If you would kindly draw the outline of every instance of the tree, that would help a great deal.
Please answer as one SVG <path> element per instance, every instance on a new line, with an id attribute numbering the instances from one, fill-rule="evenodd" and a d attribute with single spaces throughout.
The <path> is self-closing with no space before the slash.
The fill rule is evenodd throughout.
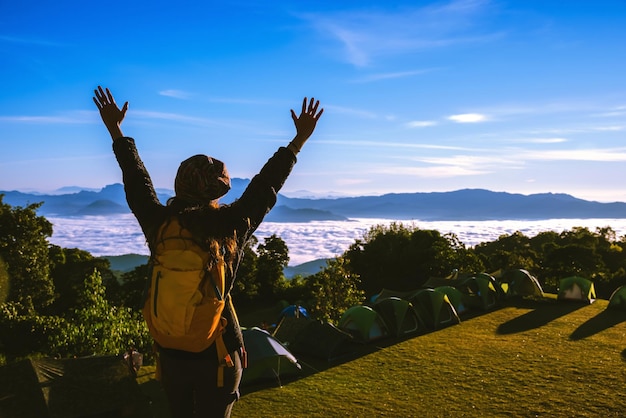
<path id="1" fill-rule="evenodd" d="M 52 224 L 42 216 L 38 216 L 36 212 L 42 203 L 32 204 L 25 207 L 13 207 L 2 202 L 4 195 L 0 194 L 0 255 L 6 264 L 10 284 L 7 301 L 24 302 L 28 299 L 36 309 L 47 307 L 54 301 L 54 286 L 50 276 L 48 239 L 53 233 Z"/>
<path id="2" fill-rule="evenodd" d="M 524 269 L 530 271 L 536 270 L 538 263 L 538 255 L 535 249 L 531 244 L 531 240 L 518 230 L 512 234 L 508 235 L 502 235 L 495 241 L 480 244 L 475 247 L 475 252 L 481 259 L 485 265 L 488 271 L 492 272 L 500 269 L 504 270 L 509 269 Z"/>
<path id="3" fill-rule="evenodd" d="M 447 275 L 454 269 L 474 271 L 482 269 L 482 264 L 478 258 L 460 242 L 454 234 L 441 235 L 437 230 L 423 230 L 416 227 L 409 227 L 399 223 L 393 223 L 388 226 L 379 225 L 371 228 L 362 240 L 357 240 L 344 254 L 350 269 L 361 278 L 360 288 L 369 296 L 378 293 L 381 289 L 386 288 L 402 291 L 418 289 L 431 277 L 442 277 Z"/>
<path id="4" fill-rule="evenodd" d="M 148 354 L 152 341 L 143 318 L 140 313 L 130 308 L 112 306 L 105 297 L 106 291 L 100 274 L 96 269 L 84 279 L 83 286 L 78 293 L 75 307 L 63 318 L 67 320 L 60 323 L 59 329 L 63 332 L 55 333 L 49 340 L 50 351 L 56 355 L 65 356 L 77 356 L 107 354 L 121 354 L 131 345 Z"/>
<path id="5" fill-rule="evenodd" d="M 311 299 L 309 303 L 311 314 L 317 318 L 322 320 L 331 322 L 337 324 L 342 314 L 349 308 L 356 305 L 362 304 L 364 300 L 364 292 L 359 289 L 359 276 L 348 269 L 348 262 L 343 256 L 327 261 L 327 266 L 319 272 L 305 279 L 308 288 L 310 289 Z"/>
<path id="6" fill-rule="evenodd" d="M 258 245 L 258 239 L 253 235 L 246 243 L 243 252 L 243 256 L 238 267 L 237 276 L 232 292 L 233 297 L 238 303 L 251 301 L 258 297 L 259 291 L 259 284 L 257 278 L 257 269 L 258 257 L 253 248 Z"/>
<path id="7" fill-rule="evenodd" d="M 262 297 L 272 300 L 276 297 L 282 287 L 285 280 L 283 270 L 289 263 L 288 248 L 285 242 L 275 234 L 269 237 L 266 237 L 263 244 L 259 244 L 257 248 L 258 253 L 257 268 L 257 279 L 259 287 L 259 292 Z"/>
<path id="8" fill-rule="evenodd" d="M 110 269 L 110 264 L 107 259 L 95 257 L 86 251 L 75 248 L 69 249 L 60 247 L 55 245 L 51 245 L 49 250 L 51 263 L 51 270 L 50 274 L 53 280 L 57 296 L 51 311 L 52 314 L 63 314 L 73 307 L 77 301 L 78 295 L 82 290 L 84 286 L 85 277 L 88 277 L 95 270 L 97 270 L 105 283 L 105 287 L 111 287 L 111 293 L 107 292 L 108 296 L 118 293 L 114 291 L 120 286 L 117 280 Z"/>
<path id="9" fill-rule="evenodd" d="M 130 307 L 139 311 L 143 308 L 144 302 L 144 295 L 150 279 L 151 281 L 150 274 L 151 269 L 149 264 L 144 264 L 134 268 L 132 271 L 123 273 L 120 278 L 120 283 L 119 290 L 114 299 L 108 298 L 115 306 L 121 306 Z M 107 287 L 107 294 L 110 293 Z"/>
<path id="10" fill-rule="evenodd" d="M 10 282 L 8 272 L 8 267 L 4 260 L 0 254 L 0 304 L 9 301 L 9 296 Z"/>

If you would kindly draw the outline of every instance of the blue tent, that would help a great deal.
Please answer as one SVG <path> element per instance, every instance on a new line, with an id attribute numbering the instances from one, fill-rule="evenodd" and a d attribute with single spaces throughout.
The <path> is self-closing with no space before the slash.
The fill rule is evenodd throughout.
<path id="1" fill-rule="evenodd" d="M 283 309 L 280 314 L 280 318 L 285 317 L 300 317 L 309 318 L 307 310 L 303 307 L 299 305 L 290 305 Z"/>

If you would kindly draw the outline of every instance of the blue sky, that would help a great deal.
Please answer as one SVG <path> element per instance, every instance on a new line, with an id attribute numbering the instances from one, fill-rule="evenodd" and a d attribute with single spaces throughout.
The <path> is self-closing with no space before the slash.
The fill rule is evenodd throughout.
<path id="1" fill-rule="evenodd" d="M 109 86 L 119 103 L 131 102 L 122 130 L 134 139 L 157 188 L 171 188 L 178 163 L 190 155 L 203 152 L 225 161 L 233 177 L 251 178 L 279 145 L 286 145 L 295 133 L 289 110 L 300 108 L 303 96 L 319 97 L 325 112 L 283 190 L 288 195 L 304 190 L 319 194 L 363 195 L 396 192 L 426 192 L 476 188 L 519 193 L 568 193 L 584 199 L 626 202 L 626 1 L 573 1 L 479 0 L 435 1 L 236 1 L 177 2 L 114 0 L 103 3 L 79 1 L 0 1 L 0 190 L 30 190 L 49 191 L 65 186 L 100 188 L 122 180 L 111 150 L 111 141 L 91 100 L 96 85 Z"/>

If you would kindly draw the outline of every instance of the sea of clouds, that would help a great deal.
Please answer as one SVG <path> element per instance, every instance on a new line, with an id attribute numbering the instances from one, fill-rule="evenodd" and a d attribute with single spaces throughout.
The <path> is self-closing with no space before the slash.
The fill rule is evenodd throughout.
<path id="1" fill-rule="evenodd" d="M 317 259 L 334 257 L 341 254 L 375 225 L 388 225 L 393 222 L 400 222 L 408 226 L 413 226 L 428 230 L 437 230 L 441 233 L 453 233 L 467 246 L 474 246 L 479 243 L 493 241 L 503 234 L 509 234 L 519 231 L 530 238 L 543 231 L 553 231 L 560 232 L 577 227 L 586 227 L 595 232 L 596 228 L 610 226 L 617 234 L 618 238 L 626 234 L 626 219 L 573 219 L 486 221 L 435 221 L 372 219 L 367 218 L 344 221 L 319 221 L 303 223 L 283 223 L 263 222 L 254 235 L 262 242 L 264 238 L 275 234 L 283 239 L 288 246 L 290 260 L 289 265 L 294 266 Z M 78 248 L 89 252 L 95 256 L 105 256 L 129 254 L 149 254 L 141 229 L 132 214 L 110 216 L 60 217 L 46 217 L 54 226 L 54 232 L 49 241 L 53 244 L 66 248 Z"/>

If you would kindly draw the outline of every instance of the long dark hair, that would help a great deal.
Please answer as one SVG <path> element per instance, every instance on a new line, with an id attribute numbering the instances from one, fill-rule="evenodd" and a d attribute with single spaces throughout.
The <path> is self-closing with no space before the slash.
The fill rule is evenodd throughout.
<path id="1" fill-rule="evenodd" d="M 167 200 L 167 207 L 169 211 L 168 218 L 177 217 L 180 225 L 192 234 L 196 243 L 209 254 L 209 263 L 223 259 L 229 271 L 233 273 L 233 266 L 238 250 L 238 242 L 235 229 L 229 227 L 222 222 L 215 221 L 219 218 L 218 214 L 220 207 L 217 200 L 211 202 L 207 205 L 203 205 L 191 204 L 179 198 L 173 197 Z"/>

